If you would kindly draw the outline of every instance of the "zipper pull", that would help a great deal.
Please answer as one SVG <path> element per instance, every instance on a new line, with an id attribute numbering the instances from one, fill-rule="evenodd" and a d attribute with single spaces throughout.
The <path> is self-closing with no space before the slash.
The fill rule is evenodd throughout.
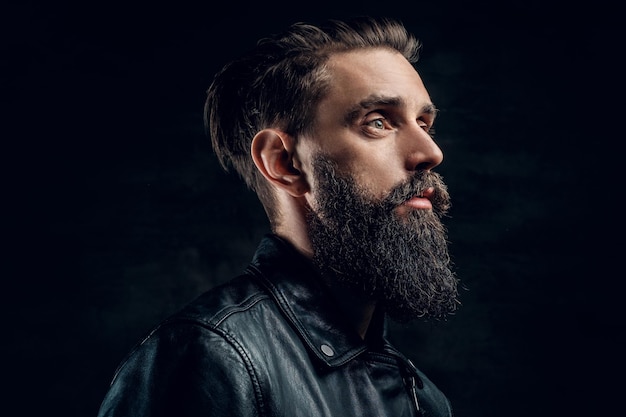
<path id="1" fill-rule="evenodd" d="M 421 409 L 419 403 L 417 392 L 417 387 L 416 380 L 415 376 L 411 375 L 407 375 L 408 384 L 408 388 L 414 404 L 416 411 L 416 415 L 419 417 L 423 417 L 423 414 Z"/>
<path id="2" fill-rule="evenodd" d="M 420 406 L 417 390 L 423 388 L 423 384 L 417 373 L 417 369 L 411 360 L 407 358 L 404 358 L 405 362 L 407 366 L 405 369 L 405 383 L 413 402 L 416 412 L 416 417 L 423 417 L 423 412 Z"/>

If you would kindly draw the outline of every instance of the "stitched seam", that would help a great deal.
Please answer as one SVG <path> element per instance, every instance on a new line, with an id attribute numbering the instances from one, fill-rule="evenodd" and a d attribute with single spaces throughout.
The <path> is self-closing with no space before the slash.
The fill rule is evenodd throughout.
<path id="1" fill-rule="evenodd" d="M 212 325 L 217 327 L 225 320 L 233 314 L 245 311 L 249 309 L 255 305 L 262 300 L 269 299 L 269 296 L 262 294 L 254 294 L 245 300 L 235 307 L 228 307 L 218 312 L 209 320 L 206 322 L 208 323 L 220 316 L 221 313 L 227 312 Z"/>
<path id="2" fill-rule="evenodd" d="M 398 363 L 397 358 L 391 355 L 382 353 L 373 352 L 369 351 L 366 356 L 367 360 L 374 362 L 378 362 L 393 365 L 397 365 Z"/>
<path id="3" fill-rule="evenodd" d="M 262 281 L 265 285 L 269 287 L 272 294 L 274 294 L 282 311 L 286 312 L 290 322 L 294 323 L 299 332 L 305 335 L 304 340 L 311 350 L 317 353 L 317 350 L 315 346 L 311 345 L 310 341 L 312 338 L 307 329 L 300 325 L 300 323 L 296 315 L 292 310 L 284 296 L 274 285 L 271 281 L 267 279 L 261 271 L 253 265 L 248 266 L 248 271 Z"/>
<path id="4" fill-rule="evenodd" d="M 211 324 L 202 322 L 196 319 L 182 318 L 175 321 L 180 322 L 186 322 L 190 324 L 195 324 L 219 335 L 234 348 L 241 358 L 251 380 L 254 391 L 258 414 L 261 416 L 268 415 L 264 412 L 266 407 L 258 375 L 250 357 L 240 343 L 230 333 Z M 170 322 L 171 325 L 174 322 Z"/>
<path id="5" fill-rule="evenodd" d="M 288 301 L 270 280 L 266 278 L 264 273 L 260 269 L 253 265 L 249 265 L 247 271 L 253 276 L 260 280 L 269 290 L 274 296 L 274 298 L 282 313 L 287 317 L 288 321 L 294 325 L 296 331 L 300 333 L 302 339 L 306 345 L 326 366 L 335 368 L 343 365 L 351 361 L 366 351 L 366 347 L 357 350 L 351 349 L 349 355 L 345 355 L 330 360 L 322 355 L 312 341 L 314 339 L 306 327 L 301 325 L 300 321 L 290 306 Z"/>
<path id="6" fill-rule="evenodd" d="M 257 410 L 260 415 L 265 415 L 264 411 L 265 409 L 265 403 L 262 392 L 258 376 L 251 359 L 243 347 L 227 332 L 216 329 L 214 331 L 221 333 L 225 339 L 234 347 L 242 358 L 250 377 L 254 388 L 257 405 Z"/>

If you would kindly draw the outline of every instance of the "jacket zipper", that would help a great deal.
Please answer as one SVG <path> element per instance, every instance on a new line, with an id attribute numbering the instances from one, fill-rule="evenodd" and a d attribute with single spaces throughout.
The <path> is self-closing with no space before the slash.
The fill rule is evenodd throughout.
<path id="1" fill-rule="evenodd" d="M 413 402 L 413 404 L 415 407 L 417 417 L 423 417 L 423 414 L 420 407 L 418 398 L 417 393 L 417 389 L 415 377 L 411 375 L 407 377 L 408 381 L 409 389 Z"/>

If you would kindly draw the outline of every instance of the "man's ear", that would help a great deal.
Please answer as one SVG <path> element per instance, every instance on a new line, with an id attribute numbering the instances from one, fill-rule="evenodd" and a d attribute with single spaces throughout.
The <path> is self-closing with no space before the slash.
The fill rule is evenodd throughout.
<path id="1" fill-rule="evenodd" d="M 310 189 L 303 173 L 294 166 L 295 142 L 293 137 L 279 130 L 273 129 L 263 129 L 256 134 L 252 141 L 251 148 L 251 154 L 254 162 L 259 170 L 268 181 L 277 187 L 284 190 L 294 197 L 300 197 Z"/>

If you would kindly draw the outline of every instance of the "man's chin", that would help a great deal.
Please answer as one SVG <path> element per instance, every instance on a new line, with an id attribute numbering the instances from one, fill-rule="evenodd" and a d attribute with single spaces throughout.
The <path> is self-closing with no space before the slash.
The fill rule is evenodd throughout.
<path id="1" fill-rule="evenodd" d="M 433 186 L 429 183 L 422 183 L 418 177 L 394 190 L 384 201 L 375 202 L 369 200 L 362 194 L 352 178 L 346 178 L 336 174 L 331 163 L 320 159 L 316 164 L 314 173 L 318 188 L 317 213 L 311 212 L 308 220 L 309 232 L 314 252 L 313 260 L 325 279 L 333 285 L 339 284 L 365 296 L 374 297 L 394 320 L 405 321 L 423 317 L 441 317 L 456 307 L 456 280 L 450 270 L 445 229 L 439 217 L 447 206 L 447 194 L 443 185 Z M 430 209 L 430 199 L 426 199 L 419 191 L 433 187 L 433 204 L 438 210 Z"/>

